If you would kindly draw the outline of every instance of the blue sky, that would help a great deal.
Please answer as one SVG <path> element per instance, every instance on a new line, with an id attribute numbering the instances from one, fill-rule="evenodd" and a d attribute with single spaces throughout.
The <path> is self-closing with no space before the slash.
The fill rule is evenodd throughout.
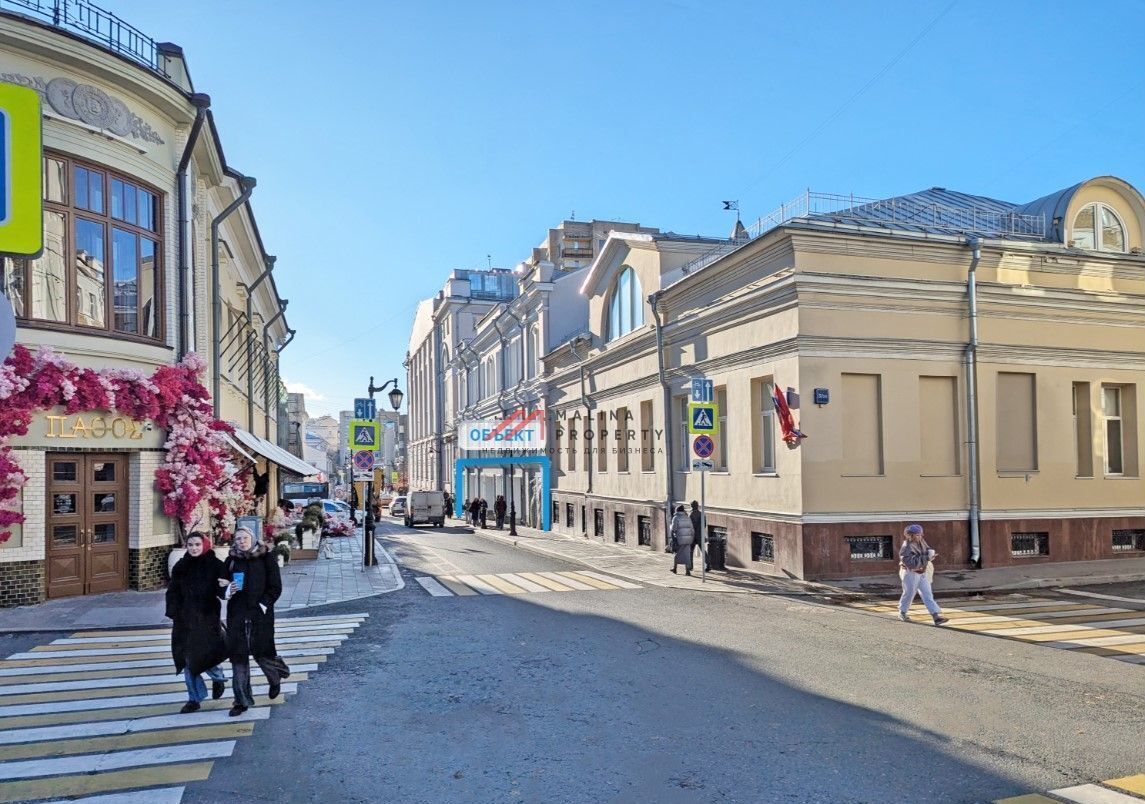
<path id="1" fill-rule="evenodd" d="M 727 235 L 733 220 L 719 202 L 738 198 L 747 223 L 806 189 L 884 198 L 937 185 L 1021 203 L 1095 175 L 1114 174 L 1145 190 L 1145 54 L 1138 39 L 1145 26 L 1145 0 L 1112 0 L 1094 5 L 980 0 L 785 4 L 680 0 L 661 2 L 327 2 L 200 0 L 190 4 L 103 0 L 104 5 L 154 38 L 183 45 L 197 90 L 209 93 L 229 162 L 260 182 L 252 200 L 268 249 L 279 256 L 276 278 L 298 336 L 283 354 L 283 372 L 293 388 L 306 387 L 311 416 L 348 408 L 371 376 L 405 380 L 402 364 L 416 302 L 437 292 L 451 269 L 513 265 L 527 256 L 549 227 L 566 217 L 632 220 L 676 232 Z"/>

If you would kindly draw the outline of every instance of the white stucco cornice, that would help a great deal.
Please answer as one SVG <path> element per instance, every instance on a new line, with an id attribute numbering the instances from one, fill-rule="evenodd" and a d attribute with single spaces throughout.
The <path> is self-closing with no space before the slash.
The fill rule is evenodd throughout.
<path id="1" fill-rule="evenodd" d="M 590 296 L 596 293 L 603 280 L 623 259 L 628 250 L 636 248 L 655 249 L 655 235 L 636 233 L 611 231 L 603 247 L 588 267 L 587 273 L 579 289 L 581 295 Z"/>

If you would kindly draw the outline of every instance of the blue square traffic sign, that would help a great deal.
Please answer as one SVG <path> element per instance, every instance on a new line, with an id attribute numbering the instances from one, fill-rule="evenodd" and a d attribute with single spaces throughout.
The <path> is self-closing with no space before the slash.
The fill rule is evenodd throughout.
<path id="1" fill-rule="evenodd" d="M 700 378 L 691 380 L 691 402 L 712 402 L 714 399 L 714 382 L 709 379 Z"/>
<path id="2" fill-rule="evenodd" d="M 376 419 L 376 402 L 371 398 L 356 398 L 354 402 L 355 406 L 355 411 L 354 418 L 359 419 Z"/>

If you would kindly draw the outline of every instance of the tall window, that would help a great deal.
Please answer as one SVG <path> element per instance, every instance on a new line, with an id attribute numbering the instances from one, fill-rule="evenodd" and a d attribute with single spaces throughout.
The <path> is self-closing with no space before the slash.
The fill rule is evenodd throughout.
<path id="1" fill-rule="evenodd" d="M 638 279 L 632 268 L 624 265 L 613 286 L 610 308 L 608 341 L 615 340 L 644 325 L 643 303 L 641 287 Z"/>
<path id="2" fill-rule="evenodd" d="M 713 458 L 714 468 L 718 471 L 728 471 L 728 446 L 729 442 L 727 430 L 727 394 L 726 387 L 715 389 L 715 398 L 719 415 L 719 431 L 717 437 L 717 449 Z"/>
<path id="3" fill-rule="evenodd" d="M 1123 454 L 1122 397 L 1121 388 L 1116 387 L 1102 386 L 1102 408 L 1104 420 L 1105 458 L 1105 475 L 1119 475 L 1124 473 Z"/>
<path id="4" fill-rule="evenodd" d="M 753 450 L 755 459 L 755 471 L 764 474 L 775 473 L 775 434 L 776 430 L 774 404 L 772 396 L 773 384 L 771 377 L 755 381 L 753 391 L 753 399 L 757 400 L 758 418 L 757 416 L 758 436 Z"/>
<path id="5" fill-rule="evenodd" d="M 1105 204 L 1093 203 L 1084 207 L 1074 219 L 1071 236 L 1073 246 L 1084 249 L 1117 252 L 1126 252 L 1126 239 L 1124 226 L 1116 212 Z"/>
<path id="6" fill-rule="evenodd" d="M 37 321 L 161 340 L 162 281 L 161 197 L 157 192 L 101 167 L 53 154 L 44 157 L 44 252 L 37 260 L 4 258 L 3 285 L 18 317 L 28 321 Z"/>
<path id="7" fill-rule="evenodd" d="M 628 407 L 622 407 L 617 410 L 615 427 L 618 436 L 615 441 L 617 449 L 617 471 L 624 472 L 629 472 L 629 450 L 630 446 L 629 437 L 630 420 Z"/>
<path id="8" fill-rule="evenodd" d="M 679 412 L 677 421 L 680 435 L 678 443 L 675 448 L 677 465 L 677 470 L 683 472 L 691 472 L 691 450 L 692 438 L 688 426 L 688 404 L 689 398 L 686 396 L 676 397 L 676 406 Z"/>

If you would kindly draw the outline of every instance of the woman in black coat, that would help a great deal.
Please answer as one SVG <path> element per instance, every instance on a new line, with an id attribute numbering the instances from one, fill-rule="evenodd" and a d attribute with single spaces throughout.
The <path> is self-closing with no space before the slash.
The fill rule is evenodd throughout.
<path id="1" fill-rule="evenodd" d="M 207 546 L 203 534 L 194 531 L 187 538 L 187 552 L 174 566 L 166 595 L 166 616 L 172 620 L 172 656 L 176 671 L 183 673 L 188 692 L 188 701 L 179 712 L 186 714 L 197 711 L 208 693 L 200 674 L 206 672 L 212 681 L 212 698 L 219 699 L 225 691 L 225 676 L 219 664 L 228 656 L 221 620 L 219 597 L 229 579 L 224 578 L 224 565 Z"/>
<path id="2" fill-rule="evenodd" d="M 267 678 L 269 698 L 273 699 L 279 696 L 281 681 L 289 677 L 289 668 L 277 654 L 274 642 L 274 604 L 282 592 L 281 578 L 277 561 L 266 544 L 256 540 L 253 533 L 244 527 L 235 531 L 234 544 L 224 564 L 226 575 L 233 580 L 224 592 L 227 603 L 227 647 L 233 670 L 234 704 L 228 714 L 235 717 L 254 705 L 250 677 L 249 657 L 253 656 Z"/>

